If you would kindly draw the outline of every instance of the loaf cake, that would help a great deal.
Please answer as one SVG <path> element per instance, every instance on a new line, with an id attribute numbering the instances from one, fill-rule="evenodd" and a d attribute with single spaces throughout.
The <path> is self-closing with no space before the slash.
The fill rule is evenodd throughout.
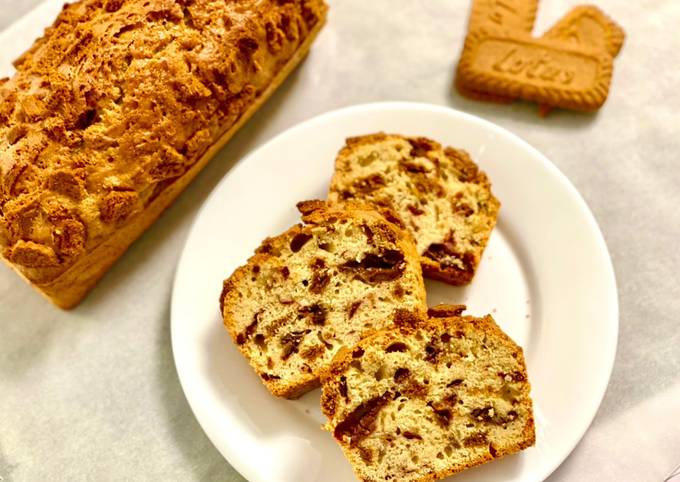
<path id="1" fill-rule="evenodd" d="M 106 270 L 161 213 L 216 152 L 257 109 L 304 56 L 325 19 L 326 7 L 323 0 L 97 0 L 84 0 L 65 6 L 54 23 L 15 64 L 16 74 L 10 79 L 0 79 L 0 252 L 7 263 L 57 305 L 66 308 L 75 306 Z"/>
<path id="2" fill-rule="evenodd" d="M 307 201 L 298 204 L 303 223 L 294 226 L 281 235 L 266 239 L 244 266 L 240 267 L 225 281 L 221 297 L 221 309 L 226 327 L 237 346 L 272 394 L 294 399 L 319 385 L 319 374 L 341 347 L 354 345 L 369 332 L 393 326 L 394 320 L 424 315 L 426 309 L 425 290 L 415 245 L 410 235 L 368 205 L 352 202 L 330 206 L 321 201 Z"/>
<path id="3" fill-rule="evenodd" d="M 465 151 L 449 147 L 443 148 L 439 143 L 426 138 L 379 133 L 346 139 L 346 144 L 338 154 L 328 196 L 329 201 L 336 202 L 356 199 L 392 209 L 415 238 L 425 276 L 457 285 L 468 284 L 472 279 L 495 223 L 500 204 L 491 192 L 489 180 Z"/>
<path id="4" fill-rule="evenodd" d="M 429 320 L 415 320 L 365 338 L 353 348 L 341 350 L 322 376 L 322 410 L 329 420 L 325 428 L 334 435 L 353 467 L 358 478 L 365 482 L 392 481 L 408 482 L 436 480 L 465 469 L 529 447 L 536 441 L 529 384 L 522 350 L 497 326 L 491 316 L 480 318 L 462 315 L 465 306 L 442 305 L 429 310 Z"/>

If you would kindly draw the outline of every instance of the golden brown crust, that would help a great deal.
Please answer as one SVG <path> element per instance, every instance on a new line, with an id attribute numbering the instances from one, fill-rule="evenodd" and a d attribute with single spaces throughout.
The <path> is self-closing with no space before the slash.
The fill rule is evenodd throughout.
<path id="1" fill-rule="evenodd" d="M 310 215 L 316 211 L 320 211 L 326 208 L 326 202 L 319 200 L 307 200 L 305 201 L 301 201 L 296 204 L 298 211 L 304 216 Z"/>
<path id="2" fill-rule="evenodd" d="M 73 306 L 138 235 L 145 230 L 234 131 L 245 121 L 302 58 L 325 18 L 325 6 L 321 1 L 301 0 L 280 5 L 243 1 L 226 6 L 221 2 L 207 0 L 190 2 L 159 1 L 130 1 L 107 7 L 100 2 L 86 1 L 67 7 L 42 39 L 20 59 L 18 75 L 0 87 L 0 114 L 8 123 L 7 135 L 0 136 L 0 202 L 2 209 L 0 240 L 12 266 L 62 308 Z M 58 264 L 48 269 L 23 266 L 11 248 L 20 239 L 36 243 L 54 251 Z M 100 66 L 102 74 L 86 83 L 88 69 Z M 73 83 L 66 82 L 73 71 L 63 66 L 79 65 L 80 72 Z M 67 220 L 69 241 L 55 234 Z M 211 24 L 227 19 L 228 29 L 220 30 Z M 237 68 L 221 77 L 216 74 L 231 65 Z M 73 92 L 82 85 L 88 85 L 85 96 Z M 232 8 L 240 8 L 243 13 L 232 17 Z M 107 57 L 97 55 L 106 45 Z M 21 120 L 28 115 L 35 121 L 30 123 Z M 30 90 L 28 86 L 42 84 L 42 88 Z M 200 101 L 201 92 L 210 96 Z M 124 229 L 126 237 L 117 236 Z M 153 120 L 152 128 L 144 123 Z"/>
<path id="3" fill-rule="evenodd" d="M 414 243 L 407 233 L 387 220 L 369 205 L 355 201 L 333 206 L 317 200 L 297 203 L 304 223 L 293 226 L 283 234 L 265 239 L 245 265 L 238 268 L 224 283 L 220 299 L 220 307 L 225 325 L 237 347 L 255 370 L 262 382 L 272 394 L 287 398 L 296 398 L 319 385 L 319 375 L 342 345 L 353 344 L 368 332 L 393 325 L 392 319 L 402 306 L 422 317 L 426 312 L 425 289 Z M 396 260 L 391 267 L 382 265 L 390 256 Z M 374 319 L 373 313 L 385 313 L 385 318 Z M 364 267 L 363 261 L 370 258 L 374 265 Z"/>
<path id="4" fill-rule="evenodd" d="M 466 305 L 462 304 L 439 304 L 432 307 L 428 308 L 428 317 L 433 318 L 441 318 L 456 317 L 461 316 L 463 312 L 467 309 Z"/>
<path id="5" fill-rule="evenodd" d="M 412 137 L 380 132 L 348 139 L 336 158 L 334 175 L 329 188 L 329 200 L 335 202 L 350 199 L 370 202 L 392 220 L 406 228 L 417 242 L 424 276 L 456 285 L 468 284 L 472 279 L 495 223 L 500 204 L 491 192 L 491 185 L 485 173 L 480 170 L 465 151 L 442 146 L 436 141 L 423 137 Z M 426 242 L 422 232 L 427 232 L 430 238 Z M 431 235 L 436 230 L 438 237 Z"/>

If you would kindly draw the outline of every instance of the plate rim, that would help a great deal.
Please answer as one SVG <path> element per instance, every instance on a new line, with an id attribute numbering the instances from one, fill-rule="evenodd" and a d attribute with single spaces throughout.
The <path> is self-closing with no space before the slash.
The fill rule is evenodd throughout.
<path id="1" fill-rule="evenodd" d="M 606 321 L 609 330 L 611 330 L 612 342 L 607 353 L 602 356 L 602 367 L 606 375 L 601 381 L 593 398 L 596 402 L 583 418 L 584 422 L 582 430 L 578 430 L 579 434 L 568 445 L 568 449 L 542 472 L 537 480 L 545 480 L 567 459 L 586 434 L 599 410 L 609 385 L 618 349 L 620 316 L 619 295 L 614 265 L 601 229 L 594 215 L 582 195 L 564 173 L 546 156 L 519 135 L 503 127 L 481 117 L 446 106 L 421 102 L 401 101 L 382 101 L 356 104 L 324 112 L 296 123 L 267 140 L 259 144 L 238 160 L 213 188 L 194 215 L 177 262 L 172 284 L 170 314 L 171 343 L 173 359 L 182 390 L 194 416 L 205 434 L 215 448 L 234 470 L 244 477 L 251 472 L 249 464 L 232 454 L 228 457 L 216 442 L 208 424 L 202 419 L 202 415 L 195 405 L 196 401 L 188 392 L 186 379 L 189 375 L 184 373 L 177 362 L 178 341 L 176 328 L 179 279 L 187 258 L 187 248 L 198 223 L 211 203 L 231 177 L 237 176 L 241 169 L 245 168 L 249 160 L 280 140 L 310 125 L 357 112 L 409 110 L 426 111 L 458 117 L 489 131 L 512 140 L 524 150 L 530 152 L 567 192 L 578 207 L 592 234 L 605 271 L 601 281 L 606 282 L 608 314 Z"/>

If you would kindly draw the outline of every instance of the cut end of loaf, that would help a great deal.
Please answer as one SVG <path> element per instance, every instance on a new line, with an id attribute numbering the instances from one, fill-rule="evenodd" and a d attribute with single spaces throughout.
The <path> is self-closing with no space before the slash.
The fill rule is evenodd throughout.
<path id="1" fill-rule="evenodd" d="M 368 205 L 354 202 L 331 206 L 321 201 L 307 201 L 298 204 L 304 224 L 295 225 L 282 235 L 266 239 L 246 265 L 239 268 L 224 283 L 220 304 L 226 326 L 236 344 L 271 393 L 288 398 L 295 398 L 319 385 L 319 376 L 340 349 L 353 345 L 370 332 L 394 326 L 395 322 L 423 316 L 426 309 L 421 269 L 412 239 L 404 232 Z"/>
<path id="2" fill-rule="evenodd" d="M 473 278 L 495 223 L 500 204 L 491 192 L 488 178 L 463 150 L 445 147 L 428 138 L 378 133 L 346 139 L 346 145 L 336 157 L 335 171 L 329 191 L 329 201 L 362 200 L 389 211 L 415 238 L 425 276 L 456 285 L 468 284 Z"/>
<path id="3" fill-rule="evenodd" d="M 429 319 L 414 327 L 393 329 L 373 335 L 338 356 L 322 380 L 322 410 L 329 420 L 325 428 L 333 434 L 351 463 L 358 478 L 364 481 L 432 481 L 531 446 L 535 441 L 534 422 L 526 369 L 522 351 L 496 324 L 490 316 L 479 318 L 459 315 L 465 307 L 460 305 L 432 307 Z"/>

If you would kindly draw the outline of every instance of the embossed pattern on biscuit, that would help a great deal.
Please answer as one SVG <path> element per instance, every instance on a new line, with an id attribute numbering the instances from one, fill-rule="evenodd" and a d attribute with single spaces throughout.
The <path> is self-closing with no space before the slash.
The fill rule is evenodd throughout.
<path id="1" fill-rule="evenodd" d="M 470 31 L 488 26 L 499 28 L 531 32 L 536 15 L 538 4 L 538 0 L 473 0 L 468 29 Z"/>
<path id="2" fill-rule="evenodd" d="M 582 5 L 574 8 L 564 16 L 551 28 L 544 34 L 544 38 L 550 38 L 607 52 L 615 58 L 618 54 L 623 44 L 625 36 L 624 30 L 598 8 L 591 5 Z M 553 109 L 547 104 L 539 104 L 539 112 L 541 116 L 545 116 Z"/>
<path id="3" fill-rule="evenodd" d="M 619 52 L 623 44 L 625 34 L 621 27 L 595 6 L 589 5 L 582 5 L 574 8 L 564 16 L 544 34 L 545 38 L 558 39 L 604 51 L 615 57 Z"/>
<path id="4" fill-rule="evenodd" d="M 533 38 L 525 34 L 495 30 L 478 29 L 467 36 L 457 73 L 461 81 L 478 89 L 499 94 L 576 110 L 590 111 L 599 108 L 607 98 L 612 69 L 612 56 L 605 52 L 565 45 L 553 40 Z"/>
<path id="5" fill-rule="evenodd" d="M 618 54 L 624 42 L 625 34 L 622 28 L 597 7 L 590 5 L 582 5 L 574 8 L 558 20 L 549 30 L 544 33 L 543 38 L 550 39 L 571 44 L 608 52 L 614 57 Z M 457 75 L 455 83 L 456 89 L 463 95 L 471 99 L 506 104 L 512 102 L 516 99 L 510 97 L 480 90 L 474 85 L 468 85 Z M 547 104 L 539 104 L 539 112 L 543 117 L 551 111 L 551 106 Z M 488 6 L 490 3 L 481 0 L 473 2 L 473 9 L 480 10 L 482 6 Z M 514 12 L 521 13 L 520 9 L 514 8 Z M 513 22 L 507 22 L 518 24 L 518 19 Z M 522 28 L 516 28 L 512 30 L 522 30 Z M 527 13 L 525 19 L 530 18 Z M 534 13 L 531 17 L 533 23 Z M 530 26 L 526 31 L 531 31 Z"/>
<path id="6" fill-rule="evenodd" d="M 487 26 L 498 27 L 511 30 L 521 30 L 530 33 L 533 28 L 539 0 L 473 0 L 468 27 L 468 31 Z M 510 103 L 515 100 L 509 97 L 479 90 L 467 85 L 456 78 L 456 87 L 464 96 L 477 100 L 499 103 Z"/>
<path id="7" fill-rule="evenodd" d="M 469 86 L 464 83 L 459 75 L 456 75 L 455 84 L 456 89 L 464 96 L 471 99 L 480 101 L 497 103 L 500 104 L 509 104 L 515 101 L 517 99 L 507 96 L 499 95 L 481 90 L 477 90 L 474 86 Z"/>

